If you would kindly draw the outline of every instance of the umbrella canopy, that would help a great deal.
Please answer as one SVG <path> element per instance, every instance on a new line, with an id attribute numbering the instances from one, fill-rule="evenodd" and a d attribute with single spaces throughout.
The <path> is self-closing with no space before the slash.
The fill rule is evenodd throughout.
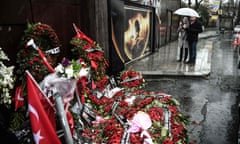
<path id="1" fill-rule="evenodd" d="M 193 9 L 189 8 L 181 8 L 177 9 L 174 13 L 175 14 L 185 16 L 189 16 L 200 17 L 198 13 Z"/>

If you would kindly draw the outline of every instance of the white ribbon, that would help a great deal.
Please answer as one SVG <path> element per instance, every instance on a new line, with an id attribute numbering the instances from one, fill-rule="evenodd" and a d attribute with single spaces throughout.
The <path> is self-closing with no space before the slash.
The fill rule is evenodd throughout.
<path id="1" fill-rule="evenodd" d="M 45 51 L 45 53 L 50 54 L 56 54 L 60 53 L 60 49 L 61 48 L 58 47 Z"/>
<path id="2" fill-rule="evenodd" d="M 123 80 L 121 83 L 129 82 L 130 81 L 137 80 L 142 78 L 142 76 L 137 76 L 135 77 Z"/>

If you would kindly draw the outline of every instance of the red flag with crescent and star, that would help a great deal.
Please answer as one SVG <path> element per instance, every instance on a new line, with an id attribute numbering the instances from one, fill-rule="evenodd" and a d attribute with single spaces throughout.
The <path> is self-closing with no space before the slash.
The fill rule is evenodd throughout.
<path id="1" fill-rule="evenodd" d="M 61 142 L 57 135 L 55 130 L 54 127 L 49 119 L 47 114 L 44 109 L 43 105 L 41 102 L 40 98 L 44 95 L 35 82 L 32 78 L 30 74 L 27 72 L 27 83 L 28 103 L 28 107 L 30 118 L 32 129 L 34 140 L 36 144 L 61 144 Z"/>
<path id="2" fill-rule="evenodd" d="M 15 98 L 14 96 L 13 101 L 15 101 L 15 111 L 16 111 L 24 105 L 24 99 L 22 95 L 22 85 L 21 85 L 17 87 L 15 91 Z"/>

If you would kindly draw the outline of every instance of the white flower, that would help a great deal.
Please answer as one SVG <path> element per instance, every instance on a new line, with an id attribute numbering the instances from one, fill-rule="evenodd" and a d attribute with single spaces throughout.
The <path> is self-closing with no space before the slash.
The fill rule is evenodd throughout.
<path id="1" fill-rule="evenodd" d="M 0 47 L 0 104 L 11 104 L 12 101 L 11 100 L 10 89 L 12 89 L 14 85 L 14 80 L 15 80 L 13 76 L 13 71 L 14 67 L 12 66 L 8 67 L 4 65 L 4 64 L 1 60 L 9 60 L 9 59 L 5 53 L 3 52 L 1 48 Z"/>
<path id="2" fill-rule="evenodd" d="M 79 60 L 75 61 L 76 60 L 71 60 L 71 61 L 65 58 L 64 58 L 61 64 L 58 65 L 55 69 L 57 73 L 60 77 L 63 77 L 69 79 L 77 79 L 81 76 L 85 76 L 85 75 L 87 76 L 89 72 L 89 68 L 87 68 L 84 70 L 82 70 L 82 66 Z"/>
<path id="3" fill-rule="evenodd" d="M 2 50 L 2 48 L 0 48 L 0 59 L 3 60 L 9 60 L 9 59 L 6 55 Z"/>
<path id="4" fill-rule="evenodd" d="M 60 73 L 64 73 L 64 68 L 60 63 L 55 69 L 55 71 Z"/>
<path id="5" fill-rule="evenodd" d="M 88 76 L 90 72 L 90 68 L 82 68 L 78 74 L 78 78 L 87 77 L 88 77 Z"/>
<path id="6" fill-rule="evenodd" d="M 72 78 L 74 73 L 72 72 L 74 72 L 72 66 L 68 66 L 65 70 L 66 75 L 68 79 Z"/>

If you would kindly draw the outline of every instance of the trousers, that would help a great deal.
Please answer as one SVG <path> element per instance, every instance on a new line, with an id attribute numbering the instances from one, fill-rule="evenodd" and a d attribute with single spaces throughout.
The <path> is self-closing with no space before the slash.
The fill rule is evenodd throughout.
<path id="1" fill-rule="evenodd" d="M 199 41 L 190 41 L 189 44 L 189 53 L 190 57 L 189 62 L 195 63 L 197 54 L 197 42 Z"/>

